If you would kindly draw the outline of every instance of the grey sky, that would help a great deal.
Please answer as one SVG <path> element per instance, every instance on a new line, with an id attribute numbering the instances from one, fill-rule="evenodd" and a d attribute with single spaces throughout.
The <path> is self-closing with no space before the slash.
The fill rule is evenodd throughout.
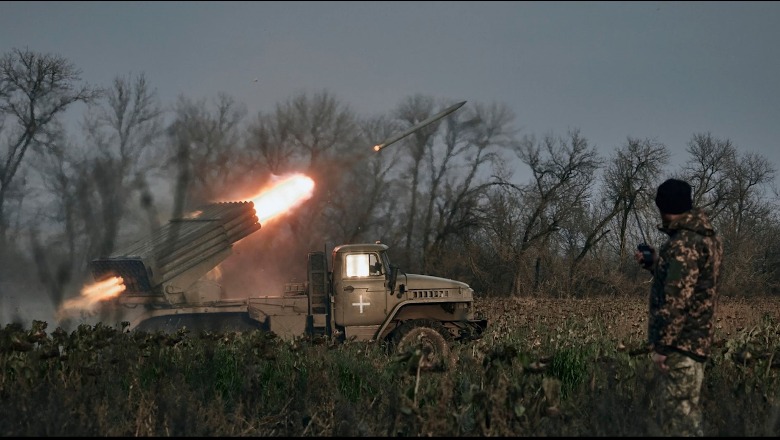
<path id="1" fill-rule="evenodd" d="M 253 112 L 272 110 L 274 105 L 300 92 L 328 90 L 363 115 L 370 116 L 392 110 L 403 98 L 418 93 L 455 101 L 507 104 L 516 114 L 520 133 L 565 135 L 568 129 L 575 128 L 605 155 L 630 137 L 654 138 L 670 147 L 677 162 L 685 157 L 685 145 L 694 133 L 711 132 L 715 137 L 731 139 L 741 152 L 758 152 L 780 167 L 780 2 L 455 2 L 0 2 L 0 53 L 16 47 L 59 54 L 73 61 L 90 83 L 107 86 L 115 75 L 144 72 L 165 104 L 172 104 L 179 93 L 194 99 L 215 97 L 220 90 L 229 93 Z"/>

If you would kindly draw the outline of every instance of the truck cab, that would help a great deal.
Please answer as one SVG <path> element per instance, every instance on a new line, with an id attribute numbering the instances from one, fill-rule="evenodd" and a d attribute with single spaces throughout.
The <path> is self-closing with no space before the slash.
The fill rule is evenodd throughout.
<path id="1" fill-rule="evenodd" d="M 487 321 L 475 318 L 473 308 L 473 290 L 465 283 L 449 279 L 423 275 L 400 273 L 398 268 L 390 263 L 387 244 L 377 243 L 338 245 L 332 252 L 332 296 L 333 324 L 335 333 L 343 332 L 346 338 L 384 340 L 404 324 L 428 322 L 435 322 L 438 329 L 448 338 L 459 338 L 466 334 L 479 333 L 484 329 Z"/>

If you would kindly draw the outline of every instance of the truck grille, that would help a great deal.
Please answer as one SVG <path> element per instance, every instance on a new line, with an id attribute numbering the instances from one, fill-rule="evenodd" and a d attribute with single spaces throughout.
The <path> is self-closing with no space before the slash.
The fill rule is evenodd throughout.
<path id="1" fill-rule="evenodd" d="M 436 298 L 449 297 L 449 291 L 445 289 L 439 290 L 416 290 L 409 292 L 412 294 L 412 298 L 416 299 L 419 298 Z"/>

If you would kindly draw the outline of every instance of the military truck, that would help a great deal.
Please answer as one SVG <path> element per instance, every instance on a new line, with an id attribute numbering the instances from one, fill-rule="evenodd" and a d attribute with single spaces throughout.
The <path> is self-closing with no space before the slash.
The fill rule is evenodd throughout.
<path id="1" fill-rule="evenodd" d="M 390 261 L 387 245 L 381 243 L 341 244 L 332 249 L 329 262 L 324 250 L 309 252 L 307 258 L 307 281 L 302 283 L 286 283 L 283 291 L 275 294 L 234 299 L 227 298 L 222 286 L 206 275 L 232 253 L 233 244 L 261 228 L 252 201 L 212 203 L 170 222 L 153 234 L 108 257 L 94 259 L 89 266 L 96 281 L 117 275 L 122 278 L 126 290 L 105 305 L 124 312 L 129 330 L 173 330 L 180 327 L 242 330 L 263 328 L 287 340 L 313 334 L 338 339 L 386 341 L 399 350 L 422 347 L 426 359 L 420 364 L 433 368 L 449 356 L 449 341 L 477 337 L 484 331 L 488 323 L 474 309 L 474 290 L 465 283 L 444 278 L 404 273 Z"/>

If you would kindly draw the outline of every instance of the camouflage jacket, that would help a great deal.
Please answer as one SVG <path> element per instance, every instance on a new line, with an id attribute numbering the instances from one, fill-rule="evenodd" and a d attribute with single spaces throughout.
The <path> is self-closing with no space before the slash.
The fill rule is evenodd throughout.
<path id="1" fill-rule="evenodd" d="M 715 310 L 717 285 L 721 264 L 723 249 L 720 238 L 713 229 L 705 212 L 695 208 L 669 224 L 666 228 L 658 228 L 670 236 L 659 250 L 655 265 L 652 269 L 654 276 L 649 302 L 649 314 L 648 331 L 649 343 L 657 353 L 666 354 L 677 351 L 699 361 L 705 361 L 710 355 L 714 328 L 713 317 Z"/>

